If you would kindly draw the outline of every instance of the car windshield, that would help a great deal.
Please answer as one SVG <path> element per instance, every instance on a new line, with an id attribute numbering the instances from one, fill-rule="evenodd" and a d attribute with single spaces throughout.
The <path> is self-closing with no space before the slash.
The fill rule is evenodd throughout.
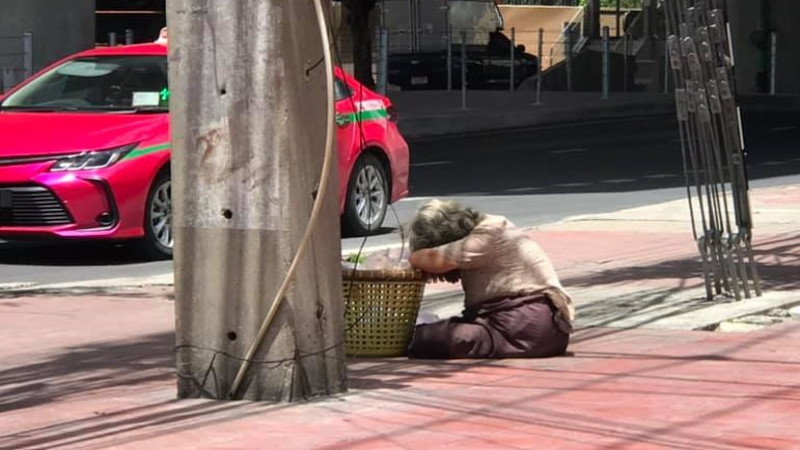
<path id="1" fill-rule="evenodd" d="M 68 61 L 43 74 L 7 98 L 0 106 L 4 109 L 29 110 L 124 111 L 167 111 L 169 96 L 167 58 L 163 56 L 108 56 L 106 57 L 85 57 Z"/>

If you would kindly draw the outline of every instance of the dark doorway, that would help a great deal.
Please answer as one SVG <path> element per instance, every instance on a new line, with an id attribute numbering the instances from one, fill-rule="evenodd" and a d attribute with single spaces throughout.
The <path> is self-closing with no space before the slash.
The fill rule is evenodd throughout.
<path id="1" fill-rule="evenodd" d="M 133 39 L 133 43 L 153 42 L 157 39 L 160 29 L 166 25 L 165 4 L 167 0 L 96 0 L 95 16 L 96 20 L 96 35 L 95 40 L 98 45 L 108 45 L 111 40 L 110 33 L 116 33 L 116 43 L 123 45 L 126 41 L 126 33 L 129 29 Z"/>

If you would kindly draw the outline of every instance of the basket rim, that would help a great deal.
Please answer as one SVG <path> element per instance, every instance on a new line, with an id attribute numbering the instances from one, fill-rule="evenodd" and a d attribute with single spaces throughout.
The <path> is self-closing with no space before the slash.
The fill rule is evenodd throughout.
<path id="1" fill-rule="evenodd" d="M 370 280 L 393 281 L 426 281 L 426 274 L 422 271 L 411 269 L 360 269 L 342 268 L 342 276 L 344 280 Z"/>

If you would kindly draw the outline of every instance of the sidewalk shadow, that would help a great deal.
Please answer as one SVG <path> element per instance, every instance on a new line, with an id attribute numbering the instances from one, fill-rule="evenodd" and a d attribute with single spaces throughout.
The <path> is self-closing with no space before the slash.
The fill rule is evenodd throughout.
<path id="1" fill-rule="evenodd" d="M 707 436 L 695 427 L 751 409 L 755 410 L 767 403 L 795 398 L 797 386 L 762 380 L 719 380 L 710 375 L 689 376 L 680 369 L 692 364 L 777 363 L 782 362 L 747 358 L 748 350 L 771 345 L 777 339 L 790 339 L 796 328 L 788 327 L 751 334 L 750 338 L 716 345 L 713 352 L 688 351 L 686 355 L 653 352 L 646 348 L 639 351 L 619 352 L 614 349 L 614 337 L 590 344 L 585 363 L 547 367 L 546 364 L 567 359 L 472 361 L 458 360 L 427 363 L 400 359 L 379 361 L 350 371 L 356 375 L 355 385 L 387 390 L 363 395 L 379 403 L 382 409 L 399 412 L 408 418 L 408 423 L 339 444 L 321 447 L 327 449 L 362 448 L 402 442 L 406 435 L 430 431 L 475 429 L 477 434 L 488 423 L 503 423 L 503 431 L 495 430 L 499 435 L 512 430 L 532 442 L 543 435 L 531 430 L 531 423 L 547 428 L 557 435 L 561 432 L 589 434 L 598 438 L 596 447 L 609 450 L 635 444 L 663 448 L 695 449 L 700 441 L 703 448 L 718 450 L 750 447 Z M 707 402 L 728 402 L 723 406 L 654 423 L 606 413 L 601 416 L 588 410 L 567 410 L 558 407 L 558 397 L 565 395 L 584 395 L 586 405 L 594 404 L 601 395 L 612 396 L 616 393 L 634 404 L 619 402 L 619 407 L 636 407 L 636 398 L 646 404 L 659 397 L 703 398 Z M 712 382 L 731 389 L 721 391 L 705 389 Z M 369 381 L 397 378 L 395 382 L 384 384 Z M 449 372 L 461 374 L 448 381 L 442 379 Z M 756 393 L 741 395 L 744 389 L 760 390 Z M 413 411 L 420 411 L 421 420 L 414 420 Z M 616 364 L 625 369 L 614 370 Z"/>
<path id="2" fill-rule="evenodd" d="M 171 350 L 174 345 L 174 333 L 161 333 L 142 337 L 136 340 L 119 342 L 101 342 L 71 349 L 65 353 L 53 355 L 48 359 L 27 365 L 17 366 L 0 370 L 0 410 L 7 411 L 37 406 L 75 395 L 83 394 L 87 392 L 165 380 L 174 378 L 175 357 Z"/>
<path id="3" fill-rule="evenodd" d="M 583 321 L 589 327 L 615 327 L 604 330 L 600 335 L 610 334 L 625 329 L 639 328 L 668 318 L 682 315 L 707 308 L 710 304 L 702 293 L 703 279 L 702 265 L 699 256 L 679 258 L 643 265 L 634 265 L 603 270 L 585 275 L 563 278 L 562 282 L 567 288 L 604 289 L 611 287 L 641 286 L 641 290 L 615 297 L 612 289 L 608 297 L 579 307 L 579 327 L 582 317 L 588 317 Z M 797 275 L 800 270 L 800 234 L 786 234 L 759 240 L 753 246 L 762 293 L 800 290 L 800 279 Z M 696 289 L 699 295 L 694 298 L 685 298 L 685 291 Z M 662 281 L 663 287 L 647 283 Z M 750 295 L 755 296 L 751 278 Z"/>
<path id="4" fill-rule="evenodd" d="M 432 380 L 445 380 L 450 378 L 455 374 L 474 368 L 487 367 L 497 364 L 497 361 L 476 359 L 472 360 L 423 360 L 401 357 L 397 358 L 348 358 L 348 388 L 355 390 L 398 389 L 408 388 L 421 379 Z"/>
<path id="5" fill-rule="evenodd" d="M 21 410 L 53 404 L 53 418 L 30 422 L 46 424 L 7 434 L 7 430 L 0 430 L 0 450 L 50 448 L 102 444 L 103 448 L 159 437 L 165 432 L 177 432 L 233 420 L 282 407 L 269 404 L 256 404 L 249 402 L 225 402 L 209 400 L 177 400 L 173 385 L 175 378 L 174 332 L 143 336 L 134 340 L 94 343 L 75 348 L 42 361 L 0 370 L 0 414 L 13 414 Z M 78 402 L 79 411 L 86 408 L 86 400 L 98 409 L 91 414 L 78 412 L 71 415 L 80 419 L 58 421 L 65 406 Z"/>
<path id="6" fill-rule="evenodd" d="M 564 278 L 562 282 L 568 286 L 588 288 L 599 285 L 623 285 L 631 282 L 655 280 L 677 280 L 677 284 L 673 283 L 674 289 L 683 289 L 694 285 L 703 278 L 703 269 L 699 254 L 696 256 L 672 259 L 651 264 L 630 266 L 599 271 L 585 275 Z M 756 266 L 763 291 L 800 289 L 800 279 L 797 275 L 800 271 L 800 234 L 783 234 L 765 239 L 756 239 L 753 246 L 753 251 L 756 262 Z"/>

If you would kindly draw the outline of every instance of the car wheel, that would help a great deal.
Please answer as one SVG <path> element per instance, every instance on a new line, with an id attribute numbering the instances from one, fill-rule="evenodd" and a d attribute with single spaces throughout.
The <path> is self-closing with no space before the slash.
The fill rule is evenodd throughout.
<path id="1" fill-rule="evenodd" d="M 372 234 L 381 229 L 388 207 L 390 196 L 386 171 L 383 165 L 374 155 L 364 154 L 356 163 L 349 180 L 343 221 L 344 232 L 353 235 L 363 236 Z"/>
<path id="2" fill-rule="evenodd" d="M 169 171 L 165 170 L 158 175 L 152 185 L 147 197 L 144 224 L 145 234 L 142 245 L 145 256 L 151 259 L 168 259 L 172 257 L 173 249 L 172 213 L 171 192 L 171 180 Z"/>

